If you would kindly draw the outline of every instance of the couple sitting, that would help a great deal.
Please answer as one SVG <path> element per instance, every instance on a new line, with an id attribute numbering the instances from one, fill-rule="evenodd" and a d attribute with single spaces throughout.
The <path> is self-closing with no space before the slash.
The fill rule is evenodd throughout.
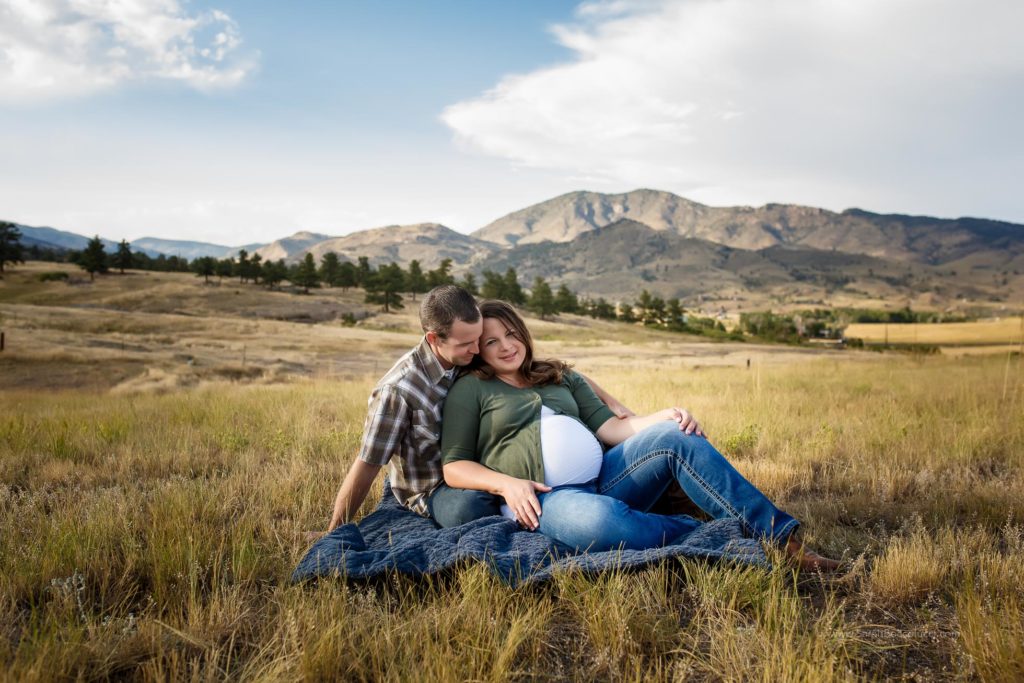
<path id="1" fill-rule="evenodd" d="M 778 509 L 708 442 L 696 421 L 683 409 L 671 408 L 643 417 L 635 416 L 601 388 L 560 361 L 534 359 L 531 335 L 513 306 L 501 301 L 483 301 L 479 306 L 467 291 L 451 285 L 435 288 L 423 298 L 420 315 L 425 338 L 381 379 L 371 396 L 361 449 L 338 493 L 329 530 L 354 517 L 381 467 L 388 464 L 392 489 L 400 504 L 447 527 L 501 513 L 576 550 L 642 549 L 667 545 L 701 523 L 688 515 L 647 512 L 672 483 L 676 483 L 698 507 L 713 518 L 736 518 L 747 534 L 779 547 L 802 569 L 834 570 L 839 564 L 804 549 L 794 535 L 799 522 Z"/>

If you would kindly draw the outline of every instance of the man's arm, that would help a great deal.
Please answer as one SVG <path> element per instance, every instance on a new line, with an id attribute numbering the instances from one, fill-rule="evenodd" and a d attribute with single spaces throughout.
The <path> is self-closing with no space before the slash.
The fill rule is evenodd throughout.
<path id="1" fill-rule="evenodd" d="M 337 494 L 331 521 L 327 530 L 329 532 L 341 524 L 349 522 L 354 516 L 363 502 L 381 467 L 365 462 L 357 457 L 352 464 Z"/>
<path id="2" fill-rule="evenodd" d="M 595 382 L 588 377 L 577 371 L 577 373 L 584 379 L 601 401 L 607 405 L 618 418 L 623 419 L 635 416 L 635 413 L 625 406 L 614 397 L 609 394 Z"/>
<path id="3" fill-rule="evenodd" d="M 401 440 L 408 426 L 408 410 L 404 399 L 392 386 L 384 385 L 375 389 L 370 399 L 360 450 L 344 479 L 336 498 L 334 509 L 328 532 L 340 524 L 351 520 L 358 510 L 382 465 L 387 463 Z"/>

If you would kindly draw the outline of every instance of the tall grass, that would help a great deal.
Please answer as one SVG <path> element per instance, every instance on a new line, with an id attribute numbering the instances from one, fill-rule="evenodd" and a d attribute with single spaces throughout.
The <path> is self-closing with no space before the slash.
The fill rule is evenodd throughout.
<path id="1" fill-rule="evenodd" d="M 1016 378 L 1005 392 L 1003 359 L 881 358 L 863 362 L 696 370 L 674 375 L 651 368 L 602 374 L 594 378 L 640 412 L 671 404 L 689 407 L 740 469 L 805 524 L 805 539 L 823 552 L 849 558 L 853 570 L 836 581 L 794 576 L 789 570 L 672 561 L 638 572 L 611 572 L 595 577 L 565 571 L 544 587 L 508 589 L 478 565 L 422 581 L 399 577 L 369 584 L 329 581 L 295 587 L 286 580 L 305 548 L 304 531 L 325 527 L 337 486 L 357 448 L 371 379 L 243 388 L 229 384 L 160 395 L 4 392 L 0 402 L 0 664 L 10 680 L 97 679 L 521 680 L 542 679 L 854 680 L 891 677 L 1019 679 L 1024 668 L 1024 468 L 1024 391 Z M 380 496 L 376 486 L 364 514 Z"/>

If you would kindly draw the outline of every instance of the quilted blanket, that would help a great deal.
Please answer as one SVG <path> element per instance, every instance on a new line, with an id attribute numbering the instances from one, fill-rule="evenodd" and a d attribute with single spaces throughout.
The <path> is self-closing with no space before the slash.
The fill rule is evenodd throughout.
<path id="1" fill-rule="evenodd" d="M 769 562 L 759 542 L 743 536 L 739 522 L 724 519 L 707 522 L 668 545 L 654 549 L 577 553 L 539 533 L 523 530 L 515 522 L 500 516 L 486 517 L 454 528 L 440 528 L 433 522 L 401 507 L 386 484 L 381 502 L 373 512 L 355 524 L 342 525 L 318 540 L 300 561 L 292 576 L 295 582 L 328 576 L 357 579 L 366 579 L 394 572 L 411 575 L 438 574 L 468 562 L 483 562 L 510 585 L 548 580 L 555 571 L 573 568 L 592 573 L 615 568 L 639 568 L 669 557 L 707 558 L 765 565 Z"/>

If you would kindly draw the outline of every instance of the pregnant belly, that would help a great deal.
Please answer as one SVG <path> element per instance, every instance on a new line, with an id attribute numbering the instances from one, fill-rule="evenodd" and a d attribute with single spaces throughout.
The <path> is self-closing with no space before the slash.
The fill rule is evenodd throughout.
<path id="1" fill-rule="evenodd" d="M 603 459 L 603 452 L 600 444 L 594 435 L 577 420 L 569 416 L 552 414 L 541 416 L 541 444 L 545 478 L 545 483 L 549 486 L 580 485 L 593 481 L 599 476 Z"/>

